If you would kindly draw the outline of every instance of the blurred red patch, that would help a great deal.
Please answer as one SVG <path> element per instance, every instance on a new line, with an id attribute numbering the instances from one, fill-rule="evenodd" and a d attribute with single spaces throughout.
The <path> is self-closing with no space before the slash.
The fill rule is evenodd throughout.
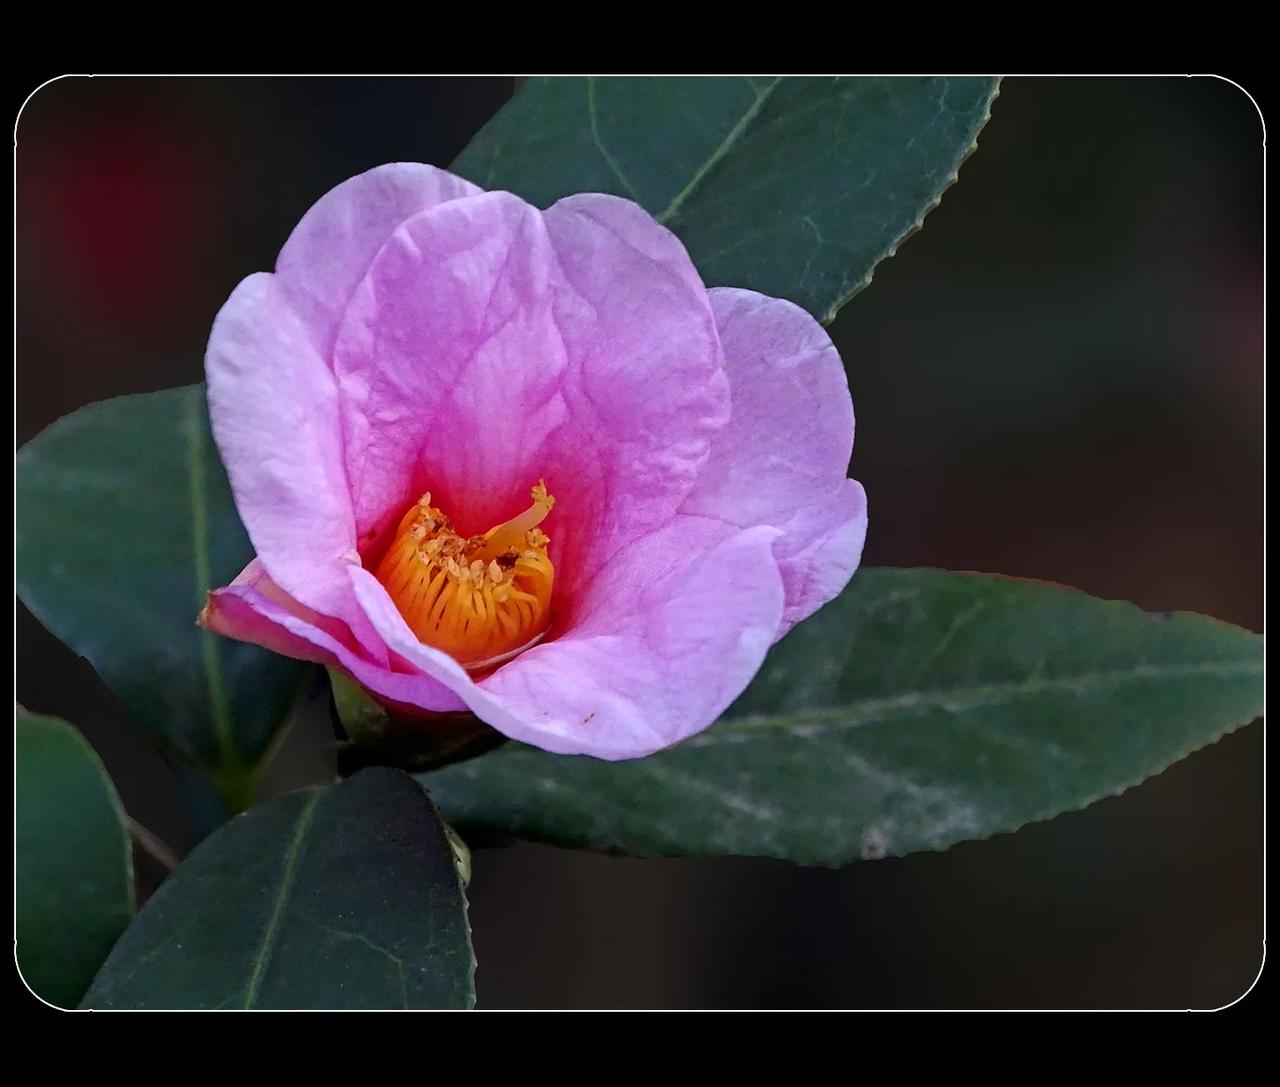
<path id="1" fill-rule="evenodd" d="M 126 323 L 155 321 L 163 311 L 184 301 L 199 280 L 191 266 L 208 243 L 205 227 L 212 195 L 209 188 L 208 148 L 194 141 L 176 117 L 94 117 L 91 122 L 20 133 L 18 153 L 19 261 L 33 260 L 50 279 L 44 288 L 75 295 L 65 300 L 71 310 L 86 308 Z"/>

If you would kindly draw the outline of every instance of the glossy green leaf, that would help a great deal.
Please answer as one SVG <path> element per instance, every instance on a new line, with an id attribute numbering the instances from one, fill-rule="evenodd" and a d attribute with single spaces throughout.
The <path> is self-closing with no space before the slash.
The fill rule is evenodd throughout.
<path id="1" fill-rule="evenodd" d="M 571 193 L 599 191 L 636 200 L 680 236 L 708 286 L 739 286 L 795 301 L 825 322 L 870 281 L 874 268 L 914 232 L 954 180 L 989 115 L 999 81 L 980 77 L 600 78 L 548 77 L 531 79 L 468 145 L 453 168 L 485 188 L 508 189 L 543 207 Z"/>
<path id="2" fill-rule="evenodd" d="M 132 856 L 124 812 L 106 770 L 91 747 L 74 727 L 58 718 L 17 713 L 15 749 L 15 842 L 16 958 L 23 978 L 36 995 L 59 1007 L 74 1008 L 132 916 L 134 908 Z"/>
<path id="3" fill-rule="evenodd" d="M 776 857 L 809 864 L 838 865 L 853 859 L 938 849 L 1054 816 L 1124 790 L 1262 713 L 1262 639 L 1248 631 L 1192 614 L 1148 615 L 1130 604 L 1097 600 L 1079 592 L 1036 582 L 925 570 L 866 569 L 858 573 L 844 594 L 794 630 L 772 650 L 761 672 L 721 722 L 673 749 L 636 761 L 612 763 L 512 747 L 420 777 L 451 821 L 463 828 L 601 850 L 664 856 L 738 854 Z"/>
<path id="4" fill-rule="evenodd" d="M 239 816 L 202 843 L 151 898 L 115 948 L 82 1003 L 89 1008 L 176 1009 L 243 1008 L 308 1009 L 461 1008 L 474 1004 L 474 964 L 463 890 L 452 847 L 430 798 L 406 774 L 385 768 L 365 769 L 340 785 L 314 788 L 275 799 Z"/>
<path id="5" fill-rule="evenodd" d="M 254 647 L 220 638 L 195 626 L 208 590 L 231 581 L 252 557 L 253 551 L 236 513 L 225 474 L 209 433 L 203 384 L 98 402 L 58 420 L 19 450 L 17 458 L 17 567 L 19 595 L 41 622 L 95 667 L 101 677 L 166 752 L 211 776 L 236 808 L 245 805 L 255 770 L 300 688 L 305 666 Z"/>

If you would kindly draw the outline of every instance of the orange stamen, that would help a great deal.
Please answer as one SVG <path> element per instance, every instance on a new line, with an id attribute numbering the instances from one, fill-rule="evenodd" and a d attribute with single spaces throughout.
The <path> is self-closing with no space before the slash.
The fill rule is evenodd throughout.
<path id="1" fill-rule="evenodd" d="M 550 539 L 538 528 L 555 504 L 541 480 L 531 491 L 531 508 L 479 536 L 464 539 L 457 534 L 448 518 L 432 504 L 429 493 L 406 512 L 376 573 L 417 639 L 451 655 L 467 668 L 480 669 L 507 658 L 543 636 L 548 623 L 554 568 L 547 555 Z"/>

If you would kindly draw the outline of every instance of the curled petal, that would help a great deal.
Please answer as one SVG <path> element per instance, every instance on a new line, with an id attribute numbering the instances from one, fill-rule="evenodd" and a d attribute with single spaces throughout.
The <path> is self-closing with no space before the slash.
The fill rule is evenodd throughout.
<path id="1" fill-rule="evenodd" d="M 860 484 L 845 477 L 854 439 L 854 416 L 844 366 L 824 329 L 804 310 L 790 302 L 739 289 L 715 289 L 709 292 L 721 339 L 731 390 L 731 421 L 714 437 L 711 454 L 683 508 L 686 513 L 719 518 L 733 525 L 769 524 L 783 532 L 774 548 L 786 588 L 784 622 L 778 636 L 839 593 L 857 569 L 867 529 L 866 496 Z"/>
<path id="2" fill-rule="evenodd" d="M 618 549 L 669 522 L 694 484 L 709 455 L 713 438 L 729 418 L 729 388 L 705 288 L 680 241 L 633 202 L 602 194 L 582 194 L 563 199 L 544 213 L 563 277 L 554 314 L 569 358 L 564 390 L 569 418 L 548 444 L 547 479 L 572 479 L 576 493 L 572 500 L 561 499 L 559 522 L 563 527 L 564 591 L 574 597 L 580 580 L 592 579 Z"/>
<path id="3" fill-rule="evenodd" d="M 233 585 L 211 592 L 200 621 L 207 629 L 294 658 L 339 667 L 380 698 L 411 712 L 448 712 L 465 709 L 464 703 L 447 687 L 412 666 L 400 671 L 375 665 L 333 621 L 309 613 L 268 585 L 243 583 L 238 579 Z"/>

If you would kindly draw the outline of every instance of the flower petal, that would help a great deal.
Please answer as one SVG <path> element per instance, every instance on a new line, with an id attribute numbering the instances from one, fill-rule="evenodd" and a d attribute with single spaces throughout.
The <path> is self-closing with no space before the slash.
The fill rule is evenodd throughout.
<path id="1" fill-rule="evenodd" d="M 554 523 L 564 542 L 556 558 L 563 591 L 571 597 L 622 547 L 670 521 L 705 465 L 714 436 L 729 418 L 729 389 L 705 287 L 678 239 L 633 202 L 601 194 L 580 194 L 563 199 L 544 213 L 566 289 L 558 291 L 555 315 L 570 363 L 564 391 L 570 420 L 551 440 L 546 475 L 553 494 L 565 479 L 573 481 L 573 502 L 561 500 Z"/>
<path id="2" fill-rule="evenodd" d="M 466 709 L 461 699 L 447 687 L 414 667 L 400 672 L 375 665 L 335 629 L 331 620 L 315 616 L 281 598 L 279 592 L 264 592 L 264 584 L 239 578 L 232 585 L 211 592 L 200 622 L 210 631 L 260 646 L 286 656 L 342 668 L 368 690 L 411 713 L 416 711 L 449 712 Z"/>
<path id="3" fill-rule="evenodd" d="M 787 592 L 780 636 L 842 590 L 859 565 L 867 524 L 865 493 L 859 483 L 846 478 L 854 437 L 854 411 L 842 362 L 825 331 L 807 312 L 792 303 L 745 290 L 720 288 L 709 291 L 730 380 L 732 412 L 729 423 L 714 438 L 710 457 L 682 508 L 683 512 L 716 518 L 741 527 L 763 523 L 783 530 L 774 548 Z"/>
<path id="4" fill-rule="evenodd" d="M 205 357 L 211 427 L 241 516 L 259 559 L 277 585 L 301 604 L 346 623 L 362 644 L 385 663 L 385 652 L 352 597 L 345 569 L 355 554 L 355 534 L 342 455 L 336 385 L 332 373 L 313 346 L 308 328 L 284 298 L 277 277 L 262 272 L 242 280 L 216 317 Z"/>
<path id="5" fill-rule="evenodd" d="M 417 641 L 379 583 L 363 570 L 351 569 L 356 594 L 392 650 L 454 690 L 473 712 L 507 736 L 558 753 L 591 755 L 610 760 L 640 757 L 671 745 L 711 724 L 743 690 L 759 667 L 779 625 L 784 593 L 772 549 L 778 531 L 763 526 L 737 532 L 714 520 L 680 516 L 664 528 L 630 544 L 600 576 L 589 606 L 565 635 L 532 648 L 477 683 L 452 658 Z"/>
<path id="6" fill-rule="evenodd" d="M 359 646 L 346 625 L 338 620 L 315 611 L 291 597 L 273 581 L 259 558 L 255 557 L 226 588 L 250 590 L 302 621 L 323 631 L 336 641 L 346 646 L 354 652 L 360 652 Z M 212 590 L 209 595 L 210 606 L 199 617 L 200 624 L 220 633 L 228 633 L 216 627 L 214 623 L 223 622 L 216 615 L 219 601 L 216 595 L 226 590 Z M 257 638 L 248 637 L 241 639 L 262 644 Z"/>
<path id="7" fill-rule="evenodd" d="M 478 187 L 446 171 L 422 163 L 402 162 L 382 165 L 344 181 L 321 197 L 300 220 L 277 257 L 276 270 L 287 298 L 313 333 L 317 350 L 328 361 L 341 318 L 353 292 L 367 272 L 377 252 L 401 223 L 417 214 L 442 203 L 482 192 Z"/>
<path id="8" fill-rule="evenodd" d="M 559 391 L 565 365 L 564 350 L 550 308 L 554 259 L 539 212 L 509 193 L 492 193 L 447 203 L 403 222 L 386 242 L 353 295 L 335 345 L 334 364 L 341 390 L 347 466 L 362 548 L 427 489 L 465 533 L 481 532 L 528 504 L 528 490 L 539 479 L 545 437 L 566 418 Z"/>

